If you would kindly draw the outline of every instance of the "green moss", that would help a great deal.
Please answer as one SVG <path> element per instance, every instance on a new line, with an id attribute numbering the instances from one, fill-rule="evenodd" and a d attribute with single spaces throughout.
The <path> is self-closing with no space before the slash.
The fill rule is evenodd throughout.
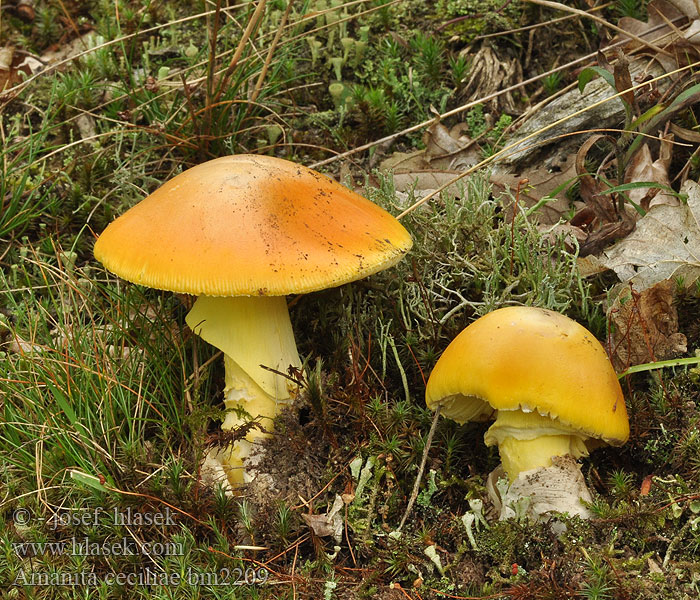
<path id="1" fill-rule="evenodd" d="M 516 2 L 506 3 L 502 0 L 439 0 L 437 13 L 446 21 L 466 16 L 470 18 L 463 19 L 448 28 L 449 33 L 458 33 L 468 44 L 475 36 L 509 30 L 517 27 L 523 13 L 522 3 Z"/>

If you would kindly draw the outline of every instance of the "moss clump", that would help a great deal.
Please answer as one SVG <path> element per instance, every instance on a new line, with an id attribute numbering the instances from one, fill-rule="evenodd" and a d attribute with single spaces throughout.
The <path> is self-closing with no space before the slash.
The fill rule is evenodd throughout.
<path id="1" fill-rule="evenodd" d="M 522 3 L 514 2 L 506 3 L 502 0 L 440 0 L 437 13 L 447 21 L 461 17 L 469 16 L 451 26 L 451 32 L 460 34 L 467 42 L 471 42 L 474 37 L 507 30 L 517 27 L 523 13 Z"/>

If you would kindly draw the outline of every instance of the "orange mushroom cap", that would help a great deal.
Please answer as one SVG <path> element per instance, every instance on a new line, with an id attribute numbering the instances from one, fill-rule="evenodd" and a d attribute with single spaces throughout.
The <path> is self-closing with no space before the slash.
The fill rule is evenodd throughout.
<path id="1" fill-rule="evenodd" d="M 508 307 L 491 312 L 473 322 L 458 335 L 442 354 L 430 376 L 426 391 L 426 403 L 432 410 L 441 405 L 442 414 L 461 423 L 490 416 L 496 411 L 535 411 L 556 420 L 571 429 L 588 437 L 601 439 L 612 445 L 622 445 L 629 438 L 629 424 L 623 395 L 615 372 L 603 347 L 588 330 L 568 317 L 549 310 L 529 307 Z"/>
<path id="2" fill-rule="evenodd" d="M 129 281 L 154 288 L 198 295 L 223 296 L 256 295 L 275 296 L 308 292 L 335 286 L 366 277 L 396 263 L 412 246 L 410 235 L 395 218 L 378 206 L 327 177 L 308 168 L 282 159 L 253 155 L 233 155 L 212 160 L 189 169 L 173 178 L 110 224 L 95 243 L 94 255 L 109 270 Z"/>

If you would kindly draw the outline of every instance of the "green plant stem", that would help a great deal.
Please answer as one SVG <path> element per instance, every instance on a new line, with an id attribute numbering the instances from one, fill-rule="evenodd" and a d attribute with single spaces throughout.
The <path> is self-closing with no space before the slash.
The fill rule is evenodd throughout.
<path id="1" fill-rule="evenodd" d="M 649 371 L 669 367 L 700 364 L 700 357 L 690 357 L 688 358 L 674 359 L 634 365 L 617 375 L 619 379 L 635 373 Z"/>

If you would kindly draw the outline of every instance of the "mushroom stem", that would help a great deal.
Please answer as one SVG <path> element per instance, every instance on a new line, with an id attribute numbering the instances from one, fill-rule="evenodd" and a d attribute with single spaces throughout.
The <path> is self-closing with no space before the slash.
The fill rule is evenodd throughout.
<path id="1" fill-rule="evenodd" d="M 486 445 L 491 446 L 497 444 L 502 463 L 502 472 L 508 479 L 507 494 L 499 499 L 502 504 L 501 518 L 507 518 L 513 514 L 512 501 L 529 496 L 530 502 L 527 512 L 536 518 L 546 512 L 565 512 L 585 517 L 590 515 L 579 499 L 591 502 L 591 495 L 587 488 L 576 459 L 588 455 L 583 436 L 554 419 L 535 412 L 525 412 L 521 410 L 505 411 L 497 411 L 497 419 L 485 434 Z"/>
<path id="2" fill-rule="evenodd" d="M 551 466 L 553 456 L 565 456 L 570 454 L 570 443 L 569 436 L 559 435 L 548 435 L 529 440 L 522 440 L 507 436 L 499 445 L 499 452 L 504 471 L 511 482 L 515 480 L 521 472 L 527 471 L 537 468 Z"/>
<path id="3" fill-rule="evenodd" d="M 588 455 L 584 440 L 585 436 L 577 433 L 574 429 L 563 424 L 558 419 L 542 415 L 536 411 L 514 410 L 497 410 L 495 421 L 487 431 L 484 437 L 487 446 L 498 445 L 503 467 L 511 482 L 515 480 L 520 472 L 552 465 L 552 456 L 563 456 L 570 455 L 575 458 Z"/>
<path id="4" fill-rule="evenodd" d="M 225 376 L 224 400 L 227 411 L 222 430 L 233 430 L 253 420 L 257 420 L 263 428 L 254 427 L 229 450 L 219 453 L 219 457 L 226 470 L 230 484 L 237 486 L 250 478 L 244 467 L 254 443 L 268 435 L 272 428 L 272 421 L 280 411 L 296 394 L 296 386 L 289 379 L 270 370 L 286 373 L 290 367 L 301 368 L 285 298 L 281 296 L 237 297 L 222 297 L 200 296 L 185 319 L 195 334 L 224 352 Z"/>

